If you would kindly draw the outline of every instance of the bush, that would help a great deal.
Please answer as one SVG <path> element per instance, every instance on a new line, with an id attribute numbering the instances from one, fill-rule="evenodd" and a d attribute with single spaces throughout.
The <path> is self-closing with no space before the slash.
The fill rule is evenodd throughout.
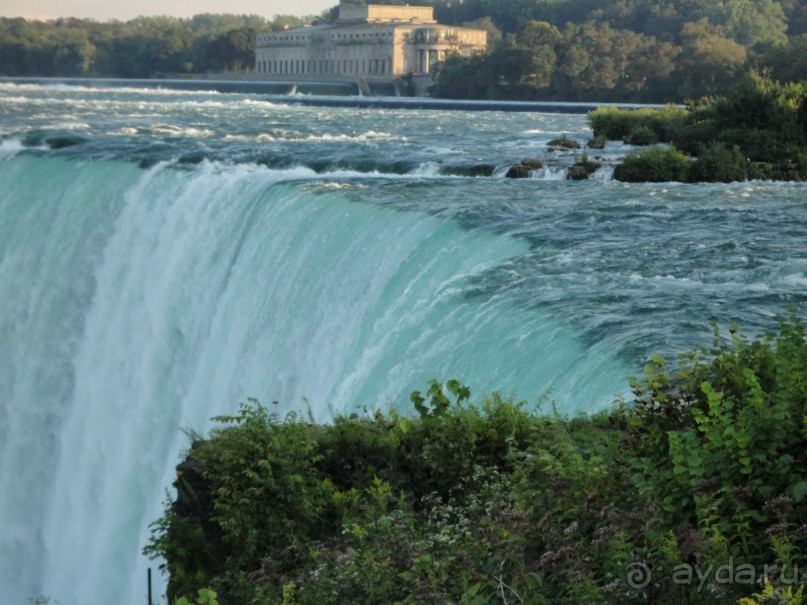
<path id="1" fill-rule="evenodd" d="M 695 182 L 726 182 L 745 181 L 749 175 L 748 161 L 737 146 L 727 149 L 722 143 L 714 143 L 700 152 L 690 171 L 690 181 Z"/>
<path id="2" fill-rule="evenodd" d="M 658 137 L 654 130 L 647 126 L 637 126 L 631 130 L 629 134 L 625 137 L 624 142 L 631 145 L 642 146 L 652 145 L 658 142 Z"/>
<path id="3" fill-rule="evenodd" d="M 779 559 L 789 556 L 779 538 L 802 550 L 807 544 L 807 535 L 788 535 L 789 524 L 807 521 L 807 469 L 804 458 L 807 452 L 807 344 L 801 321 L 793 319 L 783 322 L 778 337 L 769 336 L 750 344 L 735 333 L 727 344 L 716 331 L 714 347 L 690 353 L 688 364 L 672 379 L 663 361 L 656 358 L 646 369 L 647 379 L 635 388 L 637 397 L 633 449 L 642 461 L 642 472 L 634 477 L 640 490 L 661 490 L 661 503 L 673 524 L 690 524 L 720 533 L 730 554 L 759 565 L 772 553 Z M 645 427 L 657 425 L 664 418 L 663 433 L 648 433 Z M 779 534 L 769 528 L 780 522 Z"/>
<path id="4" fill-rule="evenodd" d="M 673 143 L 677 148 L 694 155 L 711 148 L 712 143 L 722 143 L 727 150 L 738 146 L 740 154 L 754 162 L 773 164 L 797 163 L 807 141 L 802 122 L 807 95 L 804 85 L 798 84 L 781 85 L 763 74 L 753 72 L 748 75 L 724 97 L 717 98 L 691 112 L 685 124 L 673 138 Z M 799 178 L 800 170 L 775 169 L 770 171 L 762 170 L 762 178 L 780 178 L 788 180 Z"/>
<path id="5" fill-rule="evenodd" d="M 688 353 L 673 370 L 660 357 L 651 358 L 641 379 L 631 381 L 635 400 L 595 416 L 568 418 L 556 414 L 531 414 L 512 398 L 495 394 L 469 406 L 470 391 L 456 381 L 430 383 L 427 393 L 411 394 L 419 417 L 402 417 L 395 412 L 335 419 L 330 426 L 317 425 L 293 415 L 278 418 L 253 401 L 204 440 L 194 440 L 177 483 L 186 485 L 154 528 L 148 554 L 166 557 L 172 591 L 169 601 L 214 599 L 226 605 L 322 605 L 346 603 L 458 604 L 529 603 L 728 603 L 745 596 L 747 603 L 799 602 L 802 589 L 786 585 L 795 567 L 807 564 L 807 342 L 802 324 L 794 317 L 782 323 L 778 334 L 748 342 L 733 331 L 727 340 L 716 331 L 713 346 Z M 727 564 L 750 567 L 765 584 L 727 583 L 715 569 Z M 631 571 L 638 565 L 652 571 L 652 584 L 631 585 Z M 697 566 L 698 577 L 682 583 L 680 570 Z M 195 539 L 188 528 L 205 528 L 204 539 Z"/>
<path id="6" fill-rule="evenodd" d="M 622 163 L 615 168 L 614 179 L 626 182 L 669 182 L 673 181 L 686 182 L 689 177 L 689 173 L 692 162 L 689 158 L 674 148 L 651 148 L 629 154 Z"/>
<path id="7" fill-rule="evenodd" d="M 648 129 L 655 133 L 657 140 L 663 142 L 671 142 L 675 134 L 683 127 L 687 114 L 686 110 L 674 105 L 668 105 L 663 108 L 624 109 L 610 106 L 600 107 L 586 115 L 595 137 L 603 136 L 610 140 L 623 140 L 629 137 L 632 131 L 642 128 Z"/>
<path id="8" fill-rule="evenodd" d="M 587 145 L 590 149 L 601 150 L 606 147 L 607 139 L 604 135 L 600 134 L 590 139 Z"/>
<path id="9" fill-rule="evenodd" d="M 729 181 L 756 178 L 784 180 L 803 180 L 807 178 L 807 169 L 802 168 L 807 138 L 807 86 L 802 83 L 779 84 L 764 73 L 751 72 L 725 96 L 689 104 L 687 110 L 674 106 L 657 109 L 628 110 L 602 106 L 587 116 L 595 135 L 641 145 L 655 142 L 651 133 L 661 142 L 670 142 L 676 148 L 692 156 L 707 154 L 692 180 Z M 623 172 L 624 180 L 642 180 L 641 175 Z M 740 156 L 756 164 L 741 169 Z"/>

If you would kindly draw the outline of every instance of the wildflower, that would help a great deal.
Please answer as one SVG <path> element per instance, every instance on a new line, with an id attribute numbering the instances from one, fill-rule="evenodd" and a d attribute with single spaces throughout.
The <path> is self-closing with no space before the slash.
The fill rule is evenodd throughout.
<path id="1" fill-rule="evenodd" d="M 781 495 L 766 502 L 762 510 L 767 514 L 782 519 L 786 518 L 793 509 L 793 500 L 789 496 Z"/>

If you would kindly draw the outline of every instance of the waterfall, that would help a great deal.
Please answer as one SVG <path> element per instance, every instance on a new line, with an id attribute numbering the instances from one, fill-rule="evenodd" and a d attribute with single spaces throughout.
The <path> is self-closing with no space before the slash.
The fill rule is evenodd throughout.
<path id="1" fill-rule="evenodd" d="M 141 554 L 151 522 L 158 518 L 184 443 L 182 428 L 208 430 L 211 416 L 232 413 L 248 397 L 278 402 L 282 411 L 309 407 L 316 419 L 327 422 L 334 414 L 392 404 L 408 406 L 408 393 L 432 379 L 460 378 L 477 393 L 516 389 L 533 403 L 550 389 L 561 410 L 608 405 L 616 380 L 626 373 L 599 350 L 588 350 L 557 320 L 516 306 L 503 295 L 475 298 L 472 289 L 488 271 L 527 251 L 526 241 L 485 231 L 467 231 L 454 221 L 417 211 L 400 211 L 345 194 L 304 170 L 274 171 L 261 166 L 203 163 L 189 167 L 162 163 L 145 169 L 132 162 L 12 155 L 0 160 L 0 298 L 0 524 L 0 605 L 17 605 L 44 594 L 66 605 L 144 604 L 148 561 Z"/>

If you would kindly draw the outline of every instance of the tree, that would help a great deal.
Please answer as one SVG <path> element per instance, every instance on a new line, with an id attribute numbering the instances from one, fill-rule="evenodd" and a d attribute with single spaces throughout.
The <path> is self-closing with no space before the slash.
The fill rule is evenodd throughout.
<path id="1" fill-rule="evenodd" d="M 745 47 L 734 41 L 721 36 L 719 29 L 715 28 L 705 18 L 694 23 L 687 23 L 681 31 L 682 45 L 681 59 L 677 71 L 681 81 L 680 95 L 695 97 L 719 94 L 727 88 L 744 71 L 747 59 L 747 53 Z"/>
<path id="2" fill-rule="evenodd" d="M 615 86 L 619 75 L 615 64 L 612 50 L 614 31 L 607 23 L 595 26 L 591 24 L 580 26 L 568 24 L 564 30 L 565 48 L 559 59 L 559 72 L 566 80 L 566 88 L 578 94 L 596 90 L 609 90 Z"/>
<path id="3" fill-rule="evenodd" d="M 523 83 L 535 88 L 548 88 L 557 63 L 557 56 L 555 49 L 563 40 L 563 36 L 558 29 L 547 22 L 531 21 L 524 24 L 519 30 L 515 38 L 515 46 L 528 53 L 524 71 L 520 79 Z"/>
<path id="4" fill-rule="evenodd" d="M 483 30 L 487 32 L 487 43 L 490 48 L 498 44 L 502 41 L 503 37 L 502 31 L 495 25 L 490 17 L 487 16 L 473 21 L 461 23 L 460 26 L 463 27 L 473 29 Z"/>
<path id="5" fill-rule="evenodd" d="M 86 31 L 77 29 L 66 29 L 55 32 L 49 48 L 52 53 L 52 57 L 54 74 L 69 76 L 79 76 L 88 74 L 95 52 L 95 48 L 90 42 Z"/>
<path id="6" fill-rule="evenodd" d="M 211 41 L 208 47 L 208 51 L 210 59 L 209 64 L 215 71 L 233 71 L 238 72 L 250 68 L 254 65 L 256 32 L 250 28 L 242 27 L 220 35 Z"/>
<path id="7" fill-rule="evenodd" d="M 780 0 L 779 3 L 786 17 L 788 27 L 787 34 L 790 36 L 797 36 L 803 34 L 807 34 L 807 0 Z"/>
<path id="8" fill-rule="evenodd" d="M 726 2 L 708 11 L 710 22 L 722 27 L 725 37 L 731 39 L 748 48 L 763 46 L 778 46 L 787 43 L 787 23 L 785 15 L 780 5 L 771 0 L 727 0 Z"/>
<path id="9" fill-rule="evenodd" d="M 782 81 L 800 81 L 807 80 L 807 33 L 791 38 L 788 44 L 774 49 L 760 59 L 760 65 L 771 68 L 774 77 Z"/>

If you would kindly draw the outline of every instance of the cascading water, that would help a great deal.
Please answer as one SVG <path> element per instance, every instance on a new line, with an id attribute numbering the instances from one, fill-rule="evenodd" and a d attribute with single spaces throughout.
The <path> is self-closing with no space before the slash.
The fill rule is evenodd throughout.
<path id="1" fill-rule="evenodd" d="M 310 192 L 303 181 L 279 181 L 279 174 L 256 166 L 224 167 L 206 163 L 190 171 L 163 164 L 144 171 L 129 163 L 105 161 L 79 165 L 67 160 L 19 157 L 0 166 L 9 187 L 0 204 L 4 222 L 0 288 L 11 296 L 2 323 L 5 359 L 12 361 L 2 382 L 8 430 L 3 439 L 1 513 L 13 532 L 0 538 L 3 552 L 20 553 L 4 563 L 3 578 L 19 584 L 13 600 L 36 594 L 57 595 L 62 603 L 108 603 L 143 590 L 142 556 L 148 523 L 159 515 L 157 494 L 169 483 L 185 427 L 206 427 L 208 417 L 232 411 L 233 404 L 250 396 L 297 409 L 305 396 L 319 420 L 358 407 L 405 401 L 405 394 L 434 377 L 468 376 L 483 391 L 518 383 L 526 393 L 539 394 L 557 383 L 564 401 L 572 392 L 588 403 L 607 405 L 622 369 L 590 359 L 573 346 L 574 338 L 553 321 L 517 310 L 502 296 L 479 304 L 463 299 L 470 278 L 527 250 L 524 242 L 471 232 L 423 213 L 404 213 L 341 199 L 337 190 Z"/>
<path id="2" fill-rule="evenodd" d="M 238 402 L 253 397 L 282 411 L 307 408 L 321 422 L 336 414 L 394 405 L 409 409 L 408 393 L 432 379 L 458 378 L 478 394 L 500 389 L 535 403 L 548 393 L 561 412 L 591 411 L 610 405 L 650 352 L 673 354 L 709 338 L 707 322 L 738 323 L 755 332 L 771 326 L 787 306 L 803 304 L 807 265 L 798 245 L 806 218 L 802 185 L 629 186 L 605 180 L 583 183 L 538 179 L 511 182 L 493 177 L 495 167 L 546 152 L 546 141 L 562 132 L 583 132 L 581 117 L 492 114 L 483 122 L 456 111 L 399 113 L 273 106 L 250 96 L 12 86 L 0 84 L 0 117 L 13 127 L 0 131 L 0 546 L 0 605 L 19 605 L 42 593 L 66 605 L 145 604 L 147 561 L 141 554 L 186 441 L 181 429 L 207 430 L 210 416 L 235 412 Z"/>

